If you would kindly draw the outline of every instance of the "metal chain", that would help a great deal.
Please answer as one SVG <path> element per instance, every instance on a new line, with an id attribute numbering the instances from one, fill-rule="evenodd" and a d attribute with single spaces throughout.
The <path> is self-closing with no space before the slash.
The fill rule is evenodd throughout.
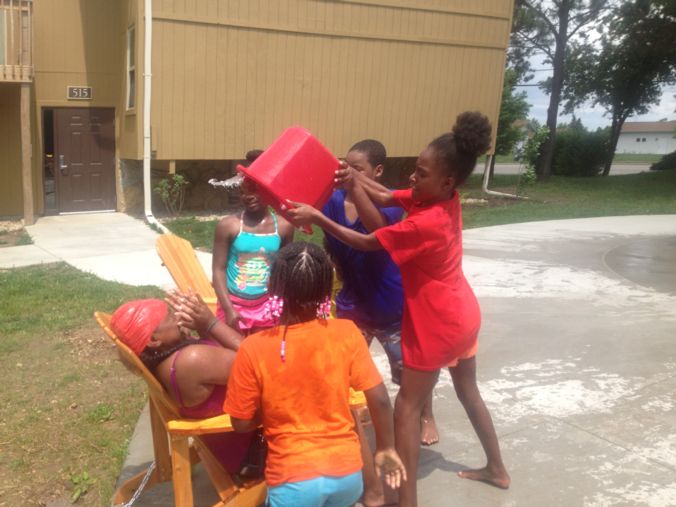
<path id="1" fill-rule="evenodd" d="M 148 468 L 145 475 L 138 488 L 134 493 L 129 502 L 125 503 L 120 507 L 131 507 L 140 496 L 142 493 L 156 466 L 156 462 L 154 460 Z"/>

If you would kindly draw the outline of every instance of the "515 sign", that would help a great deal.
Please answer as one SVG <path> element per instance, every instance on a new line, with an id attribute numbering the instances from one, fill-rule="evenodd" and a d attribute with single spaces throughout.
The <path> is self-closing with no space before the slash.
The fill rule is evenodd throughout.
<path id="1" fill-rule="evenodd" d="M 92 87 L 67 86 L 67 96 L 68 100 L 92 100 Z"/>

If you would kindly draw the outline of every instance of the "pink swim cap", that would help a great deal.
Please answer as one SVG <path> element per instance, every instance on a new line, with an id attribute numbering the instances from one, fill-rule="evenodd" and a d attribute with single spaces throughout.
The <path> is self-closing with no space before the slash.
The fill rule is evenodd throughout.
<path id="1" fill-rule="evenodd" d="M 144 350 L 158 326 L 168 313 L 168 306 L 164 301 L 157 299 L 145 299 L 132 301 L 124 304 L 117 309 L 112 316 L 110 323 L 112 329 L 121 341 L 127 345 L 137 356 Z"/>

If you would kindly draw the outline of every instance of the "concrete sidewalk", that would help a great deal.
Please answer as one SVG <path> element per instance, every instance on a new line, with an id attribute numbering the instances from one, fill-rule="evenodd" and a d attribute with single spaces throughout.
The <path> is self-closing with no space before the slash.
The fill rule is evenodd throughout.
<path id="1" fill-rule="evenodd" d="M 508 492 L 458 478 L 455 472 L 465 467 L 482 466 L 484 458 L 473 429 L 455 397 L 448 373 L 443 371 L 435 392 L 435 411 L 441 435 L 440 444 L 422 449 L 418 479 L 420 506 L 431 507 L 458 505 L 533 506 L 635 506 L 666 507 L 676 503 L 676 308 L 676 215 L 599 218 L 528 223 L 464 231 L 464 269 L 482 305 L 483 325 L 477 362 L 480 389 L 494 419 L 506 463 L 514 481 Z M 140 222 L 118 214 L 81 219 L 74 216 L 41 218 L 29 231 L 46 260 L 64 260 L 106 278 L 171 287 L 171 280 L 154 271 L 162 271 L 153 249 L 155 233 Z M 146 467 L 151 457 L 151 440 L 146 416 L 140 417 L 120 479 Z M 135 506 L 172 505 L 170 484 L 143 494 Z M 197 505 L 212 505 L 216 498 L 202 472 L 196 470 Z M 374 345 L 373 354 L 393 396 L 397 392 L 390 383 L 386 358 Z M 0 248 L 0 267 L 6 265 Z"/>
<path id="2" fill-rule="evenodd" d="M 154 249 L 158 234 L 143 221 L 122 213 L 98 213 L 94 214 L 80 214 L 42 217 L 32 226 L 25 227 L 35 244 L 0 249 L 0 268 L 7 268 L 63 261 L 83 271 L 90 272 L 103 279 L 133 285 L 155 285 L 167 290 L 176 286 Z M 196 252 L 209 277 L 211 276 L 211 255 L 203 252 Z"/>

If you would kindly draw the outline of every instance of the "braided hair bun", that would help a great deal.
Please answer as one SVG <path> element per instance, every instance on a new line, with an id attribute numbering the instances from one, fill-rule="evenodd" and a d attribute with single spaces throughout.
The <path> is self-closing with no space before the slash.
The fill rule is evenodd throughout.
<path id="1" fill-rule="evenodd" d="M 463 112 L 457 117 L 455 125 L 452 130 L 458 150 L 474 157 L 478 157 L 486 152 L 490 146 L 491 138 L 491 125 L 487 117 L 479 112 Z"/>

